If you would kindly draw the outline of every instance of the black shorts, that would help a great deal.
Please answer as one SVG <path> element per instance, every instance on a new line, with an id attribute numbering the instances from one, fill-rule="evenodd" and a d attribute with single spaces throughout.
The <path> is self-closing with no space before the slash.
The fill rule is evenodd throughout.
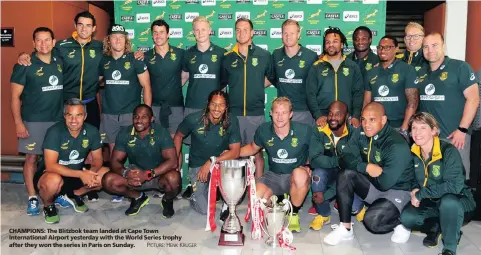
<path id="1" fill-rule="evenodd" d="M 85 122 L 95 126 L 98 130 L 100 126 L 100 111 L 98 102 L 96 96 L 94 99 L 86 104 L 87 112 L 87 117 L 85 121 Z"/>
<path id="2" fill-rule="evenodd" d="M 62 176 L 63 182 L 64 182 L 62 187 L 60 193 L 55 195 L 62 195 L 66 194 L 70 196 L 72 196 L 73 195 L 73 191 L 79 189 L 84 186 L 84 185 L 80 178 L 68 177 L 66 177 Z M 40 178 L 46 172 L 42 170 L 38 170 L 35 174 L 33 180 L 34 187 L 37 193 L 39 193 L 38 183 Z"/>

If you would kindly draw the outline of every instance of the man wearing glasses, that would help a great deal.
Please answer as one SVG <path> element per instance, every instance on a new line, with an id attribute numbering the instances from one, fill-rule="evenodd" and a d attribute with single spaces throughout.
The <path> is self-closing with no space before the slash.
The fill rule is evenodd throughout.
<path id="1" fill-rule="evenodd" d="M 400 131 L 403 136 L 408 140 L 408 133 L 409 119 L 416 111 L 419 101 L 419 91 L 415 82 L 416 78 L 416 73 L 415 68 L 402 61 L 395 58 L 395 54 L 398 48 L 398 42 L 393 36 L 384 36 L 380 41 L 377 50 L 381 64 L 375 66 L 371 71 L 367 72 L 364 81 L 364 106 L 373 101 L 379 102 L 384 106 L 390 126 Z"/>
<path id="2" fill-rule="evenodd" d="M 406 47 L 405 52 L 396 56 L 396 58 L 402 59 L 405 62 L 415 67 L 416 71 L 419 71 L 423 66 L 427 66 L 428 64 L 423 55 L 422 48 L 422 44 L 424 36 L 424 29 L 419 23 L 413 22 L 409 22 L 405 29 L 405 35 L 404 39 Z"/>

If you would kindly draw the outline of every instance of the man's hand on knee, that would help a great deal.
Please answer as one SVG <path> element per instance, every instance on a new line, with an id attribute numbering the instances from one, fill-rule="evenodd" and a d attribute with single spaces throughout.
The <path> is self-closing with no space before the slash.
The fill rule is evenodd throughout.
<path id="1" fill-rule="evenodd" d="M 324 201 L 324 197 L 323 192 L 313 192 L 312 194 L 312 198 L 314 202 L 314 203 L 319 204 L 323 203 Z"/>

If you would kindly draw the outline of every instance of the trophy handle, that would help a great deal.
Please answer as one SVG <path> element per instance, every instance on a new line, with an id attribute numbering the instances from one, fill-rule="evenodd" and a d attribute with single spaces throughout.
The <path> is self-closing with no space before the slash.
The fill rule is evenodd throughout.
<path id="1" fill-rule="evenodd" d="M 284 203 L 284 205 L 283 209 L 287 211 L 288 210 L 290 211 L 288 221 L 287 219 L 287 224 L 285 228 L 288 228 L 290 224 L 290 220 L 289 220 L 292 216 L 293 212 L 293 208 L 292 204 L 289 200 L 289 195 L 288 198 L 283 199 L 282 203 Z"/>

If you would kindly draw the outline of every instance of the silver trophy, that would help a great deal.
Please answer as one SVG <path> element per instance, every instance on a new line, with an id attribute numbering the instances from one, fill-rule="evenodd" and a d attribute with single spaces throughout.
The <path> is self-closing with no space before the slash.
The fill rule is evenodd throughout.
<path id="1" fill-rule="evenodd" d="M 261 227 L 263 231 L 268 237 L 266 243 L 269 247 L 275 248 L 280 246 L 277 239 L 277 235 L 281 233 L 281 231 L 288 228 L 289 224 L 289 212 L 292 217 L 292 205 L 288 199 L 284 199 L 282 202 L 278 203 L 277 200 L 277 196 L 274 195 L 270 197 L 270 204 L 264 198 L 261 203 L 261 207 L 263 212 L 263 222 L 261 222 Z"/>
<path id="2" fill-rule="evenodd" d="M 245 236 L 242 232 L 241 222 L 236 214 L 236 205 L 242 197 L 245 191 L 247 184 L 246 171 L 247 173 L 247 164 L 246 160 L 228 160 L 220 162 L 220 183 L 219 187 L 221 194 L 229 209 L 229 215 L 224 223 L 220 236 L 219 245 L 230 246 L 243 246 Z"/>

